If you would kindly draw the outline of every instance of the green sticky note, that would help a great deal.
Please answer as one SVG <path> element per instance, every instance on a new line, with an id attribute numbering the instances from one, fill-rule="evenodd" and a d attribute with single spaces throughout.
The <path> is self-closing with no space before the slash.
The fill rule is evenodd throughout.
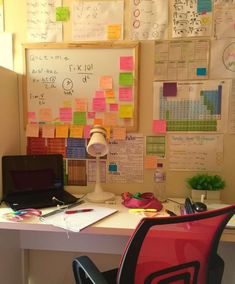
<path id="1" fill-rule="evenodd" d="M 56 7 L 56 21 L 65 21 L 69 20 L 70 13 L 69 12 L 69 7 Z"/>
<path id="2" fill-rule="evenodd" d="M 129 72 L 123 72 L 119 74 L 119 84 L 123 86 L 132 86 L 133 84 L 133 73 Z"/>
<path id="3" fill-rule="evenodd" d="M 73 123 L 79 125 L 86 125 L 86 112 L 74 112 L 73 115 Z"/>

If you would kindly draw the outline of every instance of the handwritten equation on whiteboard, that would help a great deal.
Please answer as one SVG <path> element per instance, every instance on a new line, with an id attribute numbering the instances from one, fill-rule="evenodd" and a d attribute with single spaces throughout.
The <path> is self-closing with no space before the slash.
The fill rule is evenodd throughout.
<path id="1" fill-rule="evenodd" d="M 210 36 L 212 28 L 212 9 L 211 4 L 212 6 L 211 0 L 206 0 L 202 1 L 196 0 L 172 0 L 172 5 L 171 9 L 172 13 L 172 37 L 182 37 L 205 36 Z"/>

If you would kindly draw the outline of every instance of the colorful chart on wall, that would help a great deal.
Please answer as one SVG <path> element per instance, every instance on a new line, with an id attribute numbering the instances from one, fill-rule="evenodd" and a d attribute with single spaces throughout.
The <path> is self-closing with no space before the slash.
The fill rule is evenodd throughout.
<path id="1" fill-rule="evenodd" d="M 166 131 L 181 131 L 226 132 L 227 124 L 228 106 L 229 94 L 231 85 L 229 80 L 209 80 L 207 81 L 200 81 L 164 82 L 154 82 L 154 97 L 153 120 L 153 129 L 157 129 L 159 124 L 165 122 L 166 126 Z"/>
<path id="2" fill-rule="evenodd" d="M 137 42 L 123 42 L 117 43 L 113 42 L 101 43 L 89 42 L 91 43 L 53 44 L 28 44 L 24 45 L 25 64 L 24 89 L 25 98 L 26 118 L 27 123 L 33 124 L 37 123 L 46 124 L 54 124 L 75 125 L 84 127 L 88 125 L 100 124 L 109 127 L 123 127 L 130 131 L 137 131 L 138 72 L 138 52 L 139 46 Z"/>

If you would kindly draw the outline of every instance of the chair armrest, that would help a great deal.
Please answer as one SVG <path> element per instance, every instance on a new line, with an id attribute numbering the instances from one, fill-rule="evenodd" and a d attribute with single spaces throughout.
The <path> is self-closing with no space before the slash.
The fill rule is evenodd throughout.
<path id="1" fill-rule="evenodd" d="M 76 282 L 76 284 L 80 284 L 84 283 L 85 275 L 90 279 L 92 283 L 97 284 L 108 284 L 108 283 L 102 274 L 97 267 L 89 257 L 85 256 L 79 256 L 81 257 L 74 258 L 72 266 L 73 266 L 73 271 Z"/>

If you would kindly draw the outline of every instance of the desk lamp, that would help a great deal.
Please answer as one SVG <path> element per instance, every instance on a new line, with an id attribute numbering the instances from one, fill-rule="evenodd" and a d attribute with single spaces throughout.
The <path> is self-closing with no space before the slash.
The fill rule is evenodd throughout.
<path id="1" fill-rule="evenodd" d="M 89 154 L 94 157 L 96 157 L 96 180 L 95 187 L 93 192 L 87 194 L 87 199 L 92 202 L 97 202 L 97 203 L 106 201 L 114 199 L 115 195 L 112 193 L 103 191 L 100 180 L 100 157 L 105 156 L 108 152 L 108 144 L 106 140 L 106 133 L 107 135 L 106 129 L 99 125 L 94 125 L 90 132 L 90 139 L 86 149 L 87 149 L 88 154 Z"/>

